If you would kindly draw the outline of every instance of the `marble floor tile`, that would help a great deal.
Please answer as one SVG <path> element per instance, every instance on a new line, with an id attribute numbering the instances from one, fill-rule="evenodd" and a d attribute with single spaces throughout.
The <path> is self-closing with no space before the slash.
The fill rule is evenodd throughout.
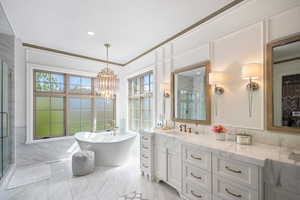
<path id="1" fill-rule="evenodd" d="M 51 174 L 50 178 L 41 182 L 35 183 L 9 190 L 0 191 L 0 200 L 60 200 L 62 199 L 67 200 L 118 200 L 120 197 L 125 196 L 133 192 L 142 193 L 143 199 L 152 200 L 179 200 L 180 198 L 175 190 L 165 184 L 161 183 L 160 184 L 148 181 L 144 176 L 141 176 L 139 169 L 139 162 L 138 157 L 136 154 L 126 165 L 119 167 L 111 168 L 113 167 L 100 167 L 96 168 L 94 173 L 80 177 L 72 177 L 71 161 L 58 162 L 50 164 Z"/>

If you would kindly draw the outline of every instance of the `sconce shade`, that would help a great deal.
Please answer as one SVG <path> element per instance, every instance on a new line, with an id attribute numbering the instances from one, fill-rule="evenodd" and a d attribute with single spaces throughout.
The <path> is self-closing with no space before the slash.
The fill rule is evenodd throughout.
<path id="1" fill-rule="evenodd" d="M 258 79 L 259 77 L 260 72 L 259 74 L 259 72 L 260 64 L 256 63 L 251 63 L 244 65 L 242 68 L 242 74 L 241 74 L 243 79 Z"/>
<path id="2" fill-rule="evenodd" d="M 210 72 L 209 75 L 209 84 L 212 85 L 217 84 L 222 82 L 223 77 L 221 72 Z"/>
<path id="3" fill-rule="evenodd" d="M 164 82 L 160 84 L 160 91 L 162 91 L 160 92 L 169 91 L 169 84 L 166 82 Z"/>

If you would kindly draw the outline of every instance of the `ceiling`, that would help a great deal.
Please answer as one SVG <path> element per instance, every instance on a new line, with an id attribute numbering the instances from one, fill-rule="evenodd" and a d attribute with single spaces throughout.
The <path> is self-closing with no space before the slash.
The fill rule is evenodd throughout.
<path id="1" fill-rule="evenodd" d="M 107 42 L 111 43 L 112 47 L 110 50 L 110 60 L 116 62 L 125 63 L 130 60 L 170 37 L 228 4 L 234 0 L 135 0 L 126 1 L 122 0 L 17 0 L 0 0 L 17 35 L 23 42 L 74 53 L 97 58 L 105 59 L 105 51 L 103 44 Z M 95 32 L 95 36 L 88 36 L 87 31 Z"/>

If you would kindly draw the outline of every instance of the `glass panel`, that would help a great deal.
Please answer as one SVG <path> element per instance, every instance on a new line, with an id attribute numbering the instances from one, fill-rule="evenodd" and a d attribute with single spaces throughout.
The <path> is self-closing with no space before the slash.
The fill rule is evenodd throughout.
<path id="1" fill-rule="evenodd" d="M 70 76 L 70 84 L 69 88 L 71 93 L 75 93 L 90 94 L 92 90 L 92 79 L 90 78 L 85 78 L 73 76 Z"/>
<path id="2" fill-rule="evenodd" d="M 63 122 L 64 120 L 64 111 L 51 111 L 51 120 L 52 124 L 54 121 L 55 123 L 59 122 Z"/>
<path id="3" fill-rule="evenodd" d="M 78 98 L 70 98 L 69 102 L 70 110 L 79 109 L 81 108 L 80 101 L 80 99 Z"/>
<path id="4" fill-rule="evenodd" d="M 69 80 L 69 84 L 72 85 L 80 85 L 81 83 L 80 77 L 72 76 L 70 76 Z"/>
<path id="5" fill-rule="evenodd" d="M 51 108 L 53 109 L 57 109 L 62 110 L 64 106 L 64 100 L 65 99 L 61 98 L 52 97 L 51 100 Z"/>
<path id="6" fill-rule="evenodd" d="M 61 74 L 46 72 L 35 72 L 35 80 L 36 78 L 35 88 L 37 91 L 44 92 L 51 92 L 49 91 L 56 92 L 60 92 L 64 91 L 64 76 L 65 75 Z"/>
<path id="7" fill-rule="evenodd" d="M 36 82 L 36 90 L 39 91 L 47 92 L 51 91 L 51 86 L 50 82 Z"/>
<path id="8" fill-rule="evenodd" d="M 56 83 L 51 83 L 51 90 L 54 92 L 63 92 L 64 90 L 64 84 Z"/>
<path id="9" fill-rule="evenodd" d="M 40 138 L 43 137 L 49 137 L 50 135 L 50 124 L 48 121 L 44 124 L 40 123 L 37 125 L 35 131 L 36 129 L 36 133 L 35 135 Z"/>
<path id="10" fill-rule="evenodd" d="M 38 138 L 48 137 L 55 136 L 60 136 L 64 135 L 64 99 L 63 97 L 44 97 L 38 96 L 34 99 L 36 100 L 35 117 L 35 136 Z M 60 130 L 62 129 L 62 131 L 59 131 L 58 128 L 52 129 L 52 124 L 58 124 L 56 123 L 62 124 L 63 127 L 59 129 Z"/>
<path id="11" fill-rule="evenodd" d="M 36 72 L 36 81 L 39 82 L 50 82 L 50 77 L 51 77 L 50 73 L 42 72 Z"/>
<path id="12" fill-rule="evenodd" d="M 91 98 L 70 98 L 69 103 L 70 108 L 69 113 L 69 129 L 70 133 L 68 134 L 72 135 L 76 133 L 76 132 L 85 131 L 91 131 L 92 129 L 92 117 L 93 119 L 92 112 L 92 103 Z"/>
<path id="13" fill-rule="evenodd" d="M 52 72 L 51 77 L 51 82 L 54 83 L 59 83 L 63 84 L 64 82 L 64 75 L 62 74 L 53 74 Z"/>
<path id="14" fill-rule="evenodd" d="M 56 124 L 51 124 L 51 136 L 57 137 L 60 136 L 64 136 L 64 124 L 60 123 L 54 123 Z"/>
<path id="15" fill-rule="evenodd" d="M 69 90 L 69 92 L 74 93 L 80 93 L 80 91 L 81 85 L 70 85 Z"/>
<path id="16" fill-rule="evenodd" d="M 39 110 L 49 110 L 50 108 L 50 97 L 36 97 L 36 109 Z"/>

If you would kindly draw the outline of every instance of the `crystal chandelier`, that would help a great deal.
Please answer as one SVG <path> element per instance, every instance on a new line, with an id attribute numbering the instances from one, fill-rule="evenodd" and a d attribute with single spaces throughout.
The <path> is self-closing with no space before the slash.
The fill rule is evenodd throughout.
<path id="1" fill-rule="evenodd" d="M 105 98 L 114 98 L 115 94 L 115 91 L 117 87 L 118 78 L 117 75 L 115 75 L 113 70 L 109 68 L 108 55 L 108 49 L 110 46 L 110 44 L 104 44 L 104 45 L 106 49 L 106 54 L 107 66 L 102 70 L 98 73 L 96 81 L 96 91 L 97 95 L 98 95 Z"/>

